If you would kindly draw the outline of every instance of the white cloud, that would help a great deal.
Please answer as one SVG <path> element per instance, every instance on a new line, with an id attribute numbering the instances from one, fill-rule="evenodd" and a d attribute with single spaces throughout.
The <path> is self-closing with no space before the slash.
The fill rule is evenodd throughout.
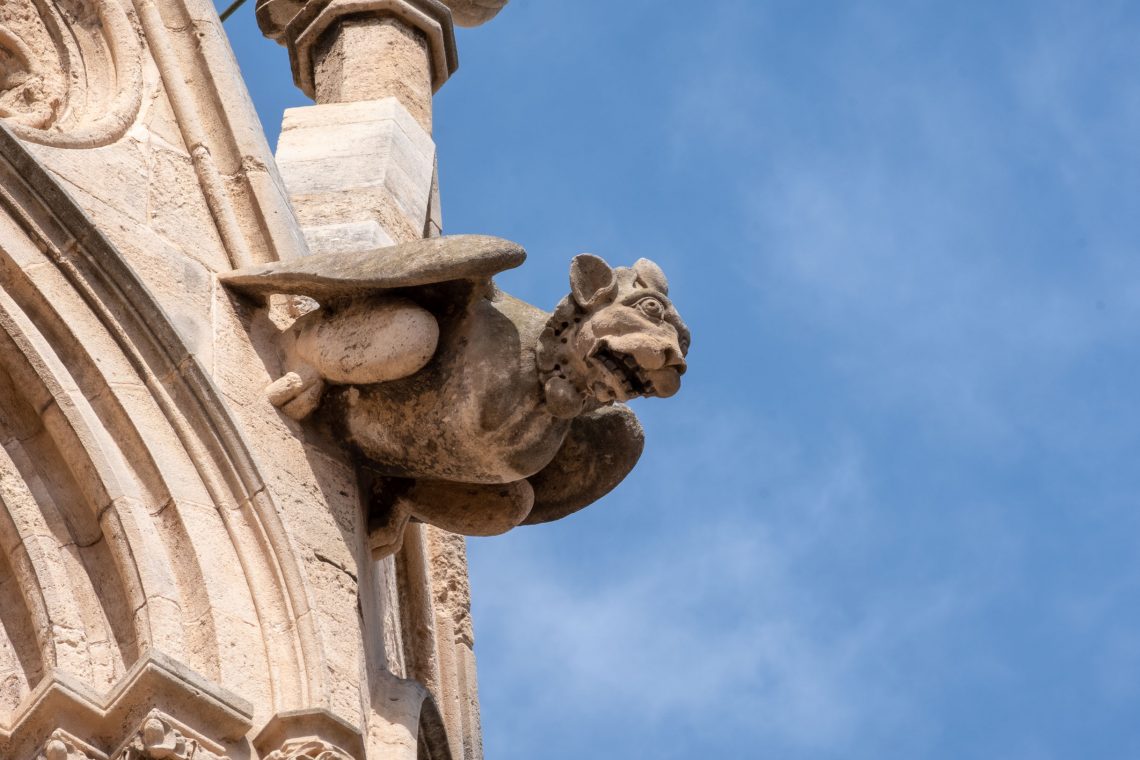
<path id="1" fill-rule="evenodd" d="M 678 466 L 641 477 L 658 482 L 658 491 L 637 487 L 646 523 L 655 515 L 674 530 L 616 537 L 585 536 L 608 565 L 604 585 L 588 585 L 598 568 L 573 564 L 550 550 L 552 542 L 574 541 L 564 524 L 543 532 L 521 532 L 474 548 L 477 634 L 497 641 L 483 666 L 495 676 L 498 697 L 537 715 L 558 714 L 574 726 L 591 726 L 619 747 L 668 735 L 682 757 L 703 740 L 723 741 L 723 732 L 794 752 L 838 752 L 858 739 L 865 745 L 904 728 L 917 738 L 938 719 L 915 712 L 909 680 L 894 659 L 937 640 L 946 624 L 980 604 L 985 590 L 966 593 L 944 579 L 883 582 L 871 589 L 875 571 L 860 570 L 857 557 L 898 540 L 876 512 L 859 451 L 850 443 L 809 460 L 782 441 L 768 440 L 731 415 L 703 410 L 699 435 L 718 442 L 715 449 L 679 435 L 665 436 L 673 449 L 661 458 Z M 513 742 L 521 754 L 555 738 L 528 736 L 525 719 L 489 731 L 490 743 Z M 866 574 L 867 588 L 820 581 L 837 566 Z M 700 489 L 679 487 L 694 477 L 709 482 L 708 504 L 686 504 Z M 721 461 L 700 451 L 736 452 Z M 675 450 L 683 446 L 697 455 L 688 461 Z"/>
<path id="2" fill-rule="evenodd" d="M 1112 8 L 1044 3 L 977 29 L 980 48 L 909 26 L 895 7 L 835 22 L 846 41 L 819 43 L 819 56 L 798 56 L 819 89 L 798 92 L 797 72 L 765 69 L 764 46 L 778 41 L 774 5 L 726 1 L 689 17 L 666 160 L 699 212 L 723 203 L 724 216 L 685 218 L 722 248 L 690 254 L 689 277 L 709 280 L 706 324 L 721 335 L 697 335 L 706 369 L 694 361 L 694 385 L 659 415 L 650 412 L 650 452 L 629 483 L 607 502 L 550 529 L 523 531 L 473 547 L 478 635 L 497 644 L 479 653 L 496 686 L 487 706 L 501 716 L 487 727 L 490 753 L 526 757 L 581 730 L 599 734 L 611 757 L 665 744 L 679 757 L 705 756 L 693 747 L 751 743 L 741 756 L 869 758 L 948 755 L 947 746 L 1001 748 L 993 757 L 1051 757 L 1047 742 L 1023 735 L 1019 698 L 1056 653 L 1033 650 L 1039 628 L 1104 648 L 1095 656 L 1066 661 L 1072 670 L 1095 661 L 1102 693 L 1131 694 L 1126 677 L 1139 657 L 1118 610 L 1134 606 L 1135 583 L 1089 592 L 1104 569 L 1068 568 L 1071 590 L 1052 588 L 1056 562 L 1073 561 L 1051 530 L 1113 541 L 1083 521 L 1097 510 L 1123 535 L 1128 496 L 1109 498 L 1112 484 L 1135 483 L 1096 457 L 1125 461 L 1136 407 L 1117 397 L 1107 420 L 1082 372 L 1127 373 L 1129 361 L 1103 357 L 1140 344 L 1140 266 L 1133 209 L 1140 127 L 1140 87 L 1106 71 L 1105 59 L 1138 71 L 1134 25 L 1118 24 Z M 771 390 L 763 378 L 734 373 L 742 352 L 766 353 L 760 326 L 806 346 L 830 370 L 789 380 L 776 354 L 748 366 L 783 374 L 785 398 L 749 398 Z M 1009 711 L 1014 723 L 945 745 L 951 730 L 986 723 L 985 704 Z M 692 399 L 693 387 L 711 394 L 731 389 L 740 405 Z M 1044 696 L 1034 705 L 1043 715 L 1063 704 Z M 551 728 L 548 715 L 561 715 L 568 726 Z M 1072 676 L 1093 700 L 1094 687 Z"/>
<path id="3" fill-rule="evenodd" d="M 859 34 L 812 61 L 820 108 L 794 88 L 799 72 L 762 70 L 753 35 L 765 23 L 729 3 L 694 35 L 702 64 L 679 87 L 674 110 L 674 161 L 679 165 L 734 156 L 740 168 L 735 186 L 724 189 L 726 204 L 735 204 L 748 245 L 727 252 L 761 297 L 764 319 L 809 332 L 860 396 L 883 408 L 912 415 L 924 426 L 996 451 L 1013 448 L 1028 431 L 1049 436 L 1050 419 L 1033 400 L 1043 384 L 1056 394 L 1063 374 L 1103 348 L 1140 338 L 1140 257 L 1135 255 L 1134 209 L 1121 201 L 1121 188 L 1135 186 L 1135 177 L 1121 166 L 1140 165 L 1140 152 L 1131 138 L 1140 128 L 1140 86 L 1133 79 L 1105 76 L 1105 64 L 1140 66 L 1133 42 L 1135 27 L 1120 22 L 1120 13 L 1052 4 L 1017 35 L 1007 29 L 978 30 L 979 44 L 1001 49 L 983 82 L 962 58 L 971 52 L 956 43 L 913 56 L 916 39 L 930 31 L 907 25 L 892 11 L 860 11 Z M 810 118 L 840 122 L 811 128 Z"/>

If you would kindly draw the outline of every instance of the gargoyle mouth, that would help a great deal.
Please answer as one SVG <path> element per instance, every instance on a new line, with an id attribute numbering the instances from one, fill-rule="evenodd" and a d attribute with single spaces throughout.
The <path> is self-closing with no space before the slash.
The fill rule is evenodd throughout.
<path id="1" fill-rule="evenodd" d="M 642 367 L 633 356 L 613 350 L 604 344 L 593 353 L 592 358 L 606 369 L 611 380 L 610 389 L 620 402 L 640 396 L 650 396 L 655 394 L 654 383 L 647 370 Z"/>

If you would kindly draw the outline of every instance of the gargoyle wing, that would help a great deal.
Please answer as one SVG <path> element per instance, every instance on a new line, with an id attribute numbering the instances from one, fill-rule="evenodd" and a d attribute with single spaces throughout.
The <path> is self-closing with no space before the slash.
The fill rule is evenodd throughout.
<path id="1" fill-rule="evenodd" d="M 525 260 L 527 254 L 521 246 L 501 238 L 476 235 L 458 235 L 415 241 L 385 248 L 349 253 L 322 254 L 245 268 L 220 275 L 219 280 L 232 290 L 264 300 L 272 294 L 304 295 L 320 302 L 343 299 L 371 292 L 420 286 L 458 280 L 488 280 L 497 273 L 520 266 Z"/>

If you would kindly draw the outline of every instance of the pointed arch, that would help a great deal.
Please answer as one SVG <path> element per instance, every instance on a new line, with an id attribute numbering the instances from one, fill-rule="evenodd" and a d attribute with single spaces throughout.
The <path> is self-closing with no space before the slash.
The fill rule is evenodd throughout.
<path id="1" fill-rule="evenodd" d="M 0 599 L 19 604 L 0 626 L 0 684 L 10 680 L 22 696 L 60 675 L 107 690 L 153 651 L 185 663 L 210 681 L 267 684 L 268 693 L 249 695 L 272 711 L 293 709 L 326 690 L 325 673 L 300 564 L 238 426 L 210 379 L 149 292 L 53 177 L 0 124 L 0 391 L 0 447 Z M 20 724 L 22 706 L 0 701 L 0 738 Z"/>

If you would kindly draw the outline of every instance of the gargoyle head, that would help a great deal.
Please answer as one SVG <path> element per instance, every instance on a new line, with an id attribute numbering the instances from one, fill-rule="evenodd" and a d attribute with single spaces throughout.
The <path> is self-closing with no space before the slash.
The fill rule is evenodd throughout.
<path id="1" fill-rule="evenodd" d="M 584 254 L 575 257 L 570 271 L 571 293 L 556 309 L 541 338 L 538 353 L 539 368 L 543 375 L 547 404 L 556 417 L 573 417 L 589 409 L 642 396 L 670 397 L 680 389 L 680 377 L 685 371 L 691 334 L 668 298 L 668 282 L 662 270 L 653 262 L 642 258 L 632 267 L 614 269 L 596 255 Z"/>

